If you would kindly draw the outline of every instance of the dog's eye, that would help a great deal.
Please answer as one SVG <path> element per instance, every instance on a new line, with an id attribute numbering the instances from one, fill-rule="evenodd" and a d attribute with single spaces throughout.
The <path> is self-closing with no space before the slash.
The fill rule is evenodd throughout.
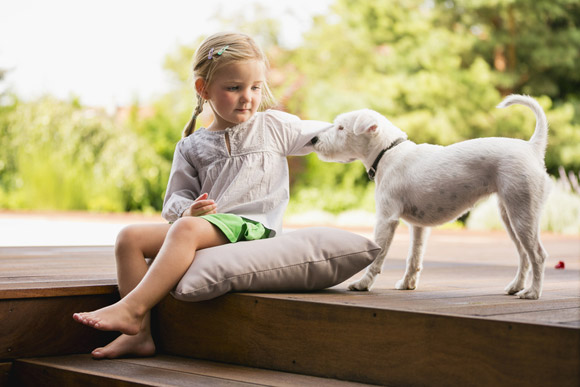
<path id="1" fill-rule="evenodd" d="M 342 126 L 338 126 L 337 130 L 338 128 L 338 130 L 342 130 L 345 128 Z"/>

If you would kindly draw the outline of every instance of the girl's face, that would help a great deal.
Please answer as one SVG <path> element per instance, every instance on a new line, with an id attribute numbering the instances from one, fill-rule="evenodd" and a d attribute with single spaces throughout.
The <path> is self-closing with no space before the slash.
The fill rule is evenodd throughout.
<path id="1" fill-rule="evenodd" d="M 215 118 L 214 122 L 210 125 L 209 130 L 223 130 L 227 128 L 246 121 L 252 117 L 256 112 L 262 100 L 262 88 L 265 82 L 265 66 L 261 61 L 255 60 L 250 60 L 228 64 L 218 70 L 215 74 L 211 82 L 203 91 L 202 96 L 209 102 L 214 114 Z"/>

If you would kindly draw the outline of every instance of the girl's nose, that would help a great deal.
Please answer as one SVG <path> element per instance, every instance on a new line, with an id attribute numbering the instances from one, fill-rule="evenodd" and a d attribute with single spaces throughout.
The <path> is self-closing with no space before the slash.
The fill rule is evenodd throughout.
<path id="1" fill-rule="evenodd" d="M 252 100 L 251 89 L 246 89 L 242 94 L 241 98 L 242 102 L 249 102 Z"/>

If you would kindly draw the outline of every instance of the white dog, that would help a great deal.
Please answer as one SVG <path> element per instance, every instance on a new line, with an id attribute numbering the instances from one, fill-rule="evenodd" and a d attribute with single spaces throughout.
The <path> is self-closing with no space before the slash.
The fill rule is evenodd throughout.
<path id="1" fill-rule="evenodd" d="M 550 181 L 545 169 L 544 158 L 547 141 L 548 124 L 543 110 L 532 97 L 511 94 L 497 107 L 501 108 L 516 104 L 522 104 L 532 109 L 536 117 L 535 132 L 529 141 L 504 138 L 484 138 L 470 140 L 447 146 L 420 144 L 407 140 L 407 135 L 379 113 L 367 109 L 343 114 L 336 118 L 333 126 L 312 141 L 319 157 L 325 161 L 350 162 L 358 159 L 364 163 L 371 179 L 376 176 L 376 198 L 377 220 L 374 232 L 376 242 L 382 247 L 382 251 L 366 271 L 363 277 L 349 286 L 350 290 L 369 290 L 380 272 L 400 218 L 410 224 L 412 243 L 404 276 L 396 285 L 396 289 L 415 289 L 418 283 L 426 241 L 431 227 L 456 219 L 472 207 L 480 198 L 497 192 L 501 218 L 519 253 L 519 267 L 515 278 L 504 290 L 509 294 L 517 294 L 520 298 L 537 299 L 541 296 L 545 262 L 547 255 L 539 239 L 539 221 L 543 204 L 550 190 Z M 531 286 L 524 288 L 531 263 L 533 278 Z"/>

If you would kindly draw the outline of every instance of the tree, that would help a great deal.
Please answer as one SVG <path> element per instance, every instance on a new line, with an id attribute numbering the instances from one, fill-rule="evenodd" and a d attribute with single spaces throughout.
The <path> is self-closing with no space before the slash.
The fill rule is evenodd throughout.
<path id="1" fill-rule="evenodd" d="M 300 75 L 300 86 L 286 102 L 288 109 L 306 118 L 332 120 L 336 114 L 365 107 L 379 111 L 408 133 L 410 138 L 417 143 L 426 142 L 444 145 L 471 138 L 490 136 L 502 136 L 530 139 L 534 126 L 534 115 L 523 107 L 498 111 L 495 107 L 507 92 L 527 92 L 538 98 L 546 111 L 551 124 L 549 145 L 546 160 L 549 171 L 555 174 L 560 164 L 577 171 L 580 167 L 580 130 L 571 100 L 567 80 L 563 78 L 567 71 L 576 70 L 572 82 L 579 73 L 574 60 L 578 55 L 576 35 L 577 6 L 563 0 L 531 2 L 506 0 L 454 1 L 426 2 L 422 0 L 379 2 L 368 0 L 337 0 L 330 14 L 316 20 L 303 45 L 290 54 L 289 59 Z M 335 192 L 329 187 L 346 181 L 364 187 L 367 183 L 364 170 L 360 164 L 329 167 L 310 156 L 298 186 Z M 522 31 L 514 45 L 523 44 L 524 49 L 517 49 L 513 55 L 514 31 Z M 568 50 L 561 63 L 556 63 L 551 55 Z M 501 46 L 507 61 L 506 67 L 501 67 Z M 530 35 L 535 23 L 543 23 L 534 34 Z M 484 24 L 482 20 L 493 21 L 503 28 L 496 28 L 493 23 Z M 353 169 L 358 170 L 359 178 L 352 180 Z M 334 183 L 325 175 L 334 173 Z M 563 16 L 564 10 L 572 12 L 572 16 Z"/>
<path id="2" fill-rule="evenodd" d="M 494 84 L 503 94 L 518 93 L 549 96 L 555 103 L 559 104 L 571 98 L 578 99 L 580 87 L 580 41 L 580 2 L 573 0 L 537 0 L 533 1 L 521 0 L 481 0 L 477 1 L 461 0 L 438 0 L 438 7 L 446 11 L 441 13 L 441 22 L 449 28 L 460 25 L 469 30 L 477 38 L 471 52 L 471 57 L 482 57 L 495 71 Z"/>

